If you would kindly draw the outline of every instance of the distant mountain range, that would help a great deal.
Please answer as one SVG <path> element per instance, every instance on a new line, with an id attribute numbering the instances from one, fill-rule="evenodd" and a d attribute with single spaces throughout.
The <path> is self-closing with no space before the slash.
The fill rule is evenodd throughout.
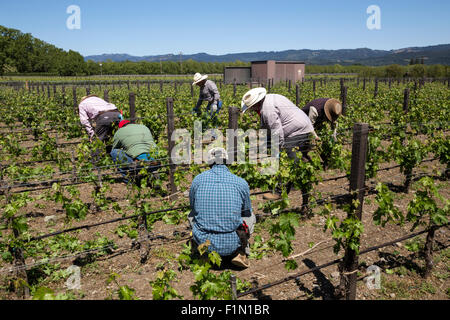
<path id="1" fill-rule="evenodd" d="M 444 44 L 435 46 L 419 47 L 413 47 L 394 50 L 374 50 L 366 48 L 331 50 L 312 50 L 308 49 L 262 52 L 239 53 L 220 55 L 210 55 L 206 53 L 200 53 L 189 55 L 181 55 L 182 60 L 191 60 L 202 62 L 233 62 L 237 60 L 246 62 L 262 60 L 295 61 L 303 61 L 307 64 L 318 65 L 326 65 L 335 64 L 348 65 L 357 64 L 377 66 L 381 65 L 396 64 L 405 65 L 409 63 L 410 59 L 420 59 L 424 57 L 425 64 L 439 64 L 450 65 L 450 44 Z M 126 54 L 104 54 L 98 55 L 85 56 L 85 61 L 92 60 L 96 62 L 105 62 L 109 60 L 114 62 L 127 61 L 134 61 L 132 62 L 145 61 L 155 62 L 164 61 L 179 61 L 181 56 L 172 54 L 147 56 L 133 56 Z"/>

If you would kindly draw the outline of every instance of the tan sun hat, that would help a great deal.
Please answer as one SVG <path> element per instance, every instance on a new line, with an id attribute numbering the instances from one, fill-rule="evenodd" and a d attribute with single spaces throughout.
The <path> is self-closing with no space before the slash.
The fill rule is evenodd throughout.
<path id="1" fill-rule="evenodd" d="M 255 88 L 250 90 L 243 96 L 241 104 L 241 112 L 244 113 L 253 106 L 260 101 L 266 96 L 267 92 L 268 91 L 264 88 Z"/>
<path id="2" fill-rule="evenodd" d="M 336 121 L 338 117 L 342 114 L 342 106 L 340 102 L 336 99 L 331 99 L 327 100 L 324 106 L 324 109 L 327 119 L 332 122 Z"/>
<path id="3" fill-rule="evenodd" d="M 208 78 L 208 75 L 201 75 L 200 73 L 196 73 L 194 76 L 194 80 L 193 85 L 194 85 Z"/>

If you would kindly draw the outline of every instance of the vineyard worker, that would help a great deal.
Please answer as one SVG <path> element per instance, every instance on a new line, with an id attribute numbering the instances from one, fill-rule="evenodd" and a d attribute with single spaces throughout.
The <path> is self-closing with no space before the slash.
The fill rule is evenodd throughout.
<path id="1" fill-rule="evenodd" d="M 329 98 L 320 98 L 311 101 L 302 108 L 302 109 L 309 117 L 314 127 L 315 131 L 321 130 L 326 122 L 331 122 L 331 129 L 334 130 L 333 135 L 334 140 L 336 141 L 337 129 L 337 120 L 342 113 L 342 106 L 339 100 Z"/>
<path id="2" fill-rule="evenodd" d="M 151 154 L 155 154 L 157 148 L 150 131 L 145 125 L 137 124 L 133 124 L 127 120 L 122 120 L 119 124 L 119 128 L 114 135 L 113 140 L 112 150 L 110 154 L 115 163 L 132 163 L 142 161 L 151 162 L 153 165 L 148 168 L 150 171 L 154 171 L 154 160 Z M 129 169 L 123 167 L 119 167 L 119 170 L 125 177 L 129 171 Z M 137 169 L 141 170 L 142 166 L 140 166 Z M 125 182 L 129 182 L 126 179 Z"/>
<path id="3" fill-rule="evenodd" d="M 118 123 L 121 119 L 121 114 L 114 104 L 109 103 L 95 95 L 83 96 L 79 105 L 79 115 L 81 124 L 84 126 L 92 143 L 94 136 L 97 136 L 99 140 L 106 141 L 112 134 L 112 123 Z M 95 122 L 95 132 L 92 126 L 92 122 Z"/>
<path id="4" fill-rule="evenodd" d="M 243 97 L 241 105 L 241 110 L 244 114 L 248 109 L 258 113 L 261 119 L 261 128 L 269 130 L 273 134 L 278 134 L 280 150 L 286 151 L 289 159 L 297 159 L 297 149 L 302 152 L 302 157 L 303 161 L 310 161 L 308 153 L 311 149 L 310 141 L 311 137 L 314 133 L 314 129 L 310 119 L 305 113 L 287 98 L 278 94 L 267 94 L 266 88 L 254 88 L 247 92 Z M 264 195 L 265 200 L 277 200 L 281 198 L 281 191 L 277 189 L 277 193 Z M 288 193 L 290 188 L 288 185 Z"/>
<path id="5" fill-rule="evenodd" d="M 249 264 L 247 257 L 250 253 L 248 240 L 253 232 L 256 218 L 252 211 L 249 186 L 245 180 L 231 173 L 227 167 L 226 163 L 228 159 L 227 152 L 222 148 L 214 148 L 209 151 L 207 161 L 211 169 L 196 176 L 193 181 L 189 193 L 191 212 L 188 217 L 192 229 L 193 239 L 196 245 L 204 244 L 208 239 L 210 242 L 209 251 L 215 251 L 224 258 L 231 258 L 231 263 L 240 267 L 247 268 Z"/>
<path id="6" fill-rule="evenodd" d="M 209 75 L 202 75 L 199 73 L 194 74 L 194 80 L 193 85 L 196 85 L 200 87 L 200 91 L 199 98 L 195 107 L 193 110 L 199 117 L 201 114 L 200 107 L 204 101 L 208 101 L 207 111 L 210 112 L 211 119 L 219 112 L 222 107 L 222 102 L 220 99 L 220 95 L 218 89 L 216 85 L 213 81 L 207 79 Z"/>

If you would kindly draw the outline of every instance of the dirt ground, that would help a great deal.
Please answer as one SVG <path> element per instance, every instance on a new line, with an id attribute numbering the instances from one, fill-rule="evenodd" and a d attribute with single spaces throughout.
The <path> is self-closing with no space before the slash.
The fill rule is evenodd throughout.
<path id="1" fill-rule="evenodd" d="M 115 231 L 119 226 L 130 222 L 123 221 L 77 231 L 71 234 L 82 241 L 93 240 L 100 234 L 114 241 L 118 248 L 108 254 L 92 260 L 68 259 L 58 261 L 62 270 L 75 263 L 81 267 L 81 289 L 73 291 L 77 299 L 91 300 L 117 298 L 115 283 L 108 283 L 108 279 L 113 272 L 119 274 L 118 283 L 133 288 L 138 299 L 152 299 L 152 289 L 149 282 L 155 279 L 157 271 L 163 266 L 170 267 L 171 263 L 181 251 L 189 236 L 190 231 L 187 223 L 176 226 L 156 222 L 150 234 L 165 236 L 151 241 L 151 250 L 147 261 L 141 264 L 139 251 L 132 247 L 132 240 L 126 236 L 121 239 Z M 422 277 L 424 261 L 419 253 L 406 249 L 408 241 L 373 251 L 360 257 L 357 290 L 357 300 L 400 299 L 450 299 L 450 272 L 449 227 L 443 227 L 436 234 L 434 260 L 435 264 L 432 276 L 426 280 Z M 264 285 L 341 257 L 343 252 L 336 255 L 333 251 L 334 242 L 329 232 L 323 232 L 325 219 L 317 213 L 322 209 L 318 207 L 313 209 L 314 216 L 306 218 L 299 215 L 299 225 L 296 229 L 296 239 L 293 244 L 295 254 L 307 251 L 311 245 L 317 245 L 314 249 L 296 259 L 299 266 L 297 270 L 288 272 L 284 266 L 283 258 L 280 253 L 268 252 L 260 259 L 250 259 L 251 267 L 242 271 L 229 266 L 210 272 L 219 272 L 230 268 L 239 279 L 250 282 L 253 287 Z M 334 288 L 339 284 L 338 267 L 333 265 L 242 298 L 250 300 L 261 299 L 287 300 L 332 299 Z M 373 225 L 372 214 L 376 209 L 375 194 L 367 192 L 362 213 L 364 232 L 361 238 L 361 250 L 410 234 L 410 225 L 401 226 L 389 225 L 383 228 Z M 40 234 L 68 228 L 64 212 L 60 205 L 47 206 L 44 199 L 26 208 L 30 229 Z M 253 243 L 254 235 L 260 235 L 265 241 L 270 238 L 267 230 L 276 217 L 268 217 L 258 206 L 264 202 L 262 195 L 252 196 L 252 205 L 259 222 L 249 243 Z M 194 299 L 189 287 L 194 283 L 192 272 L 177 272 L 177 279 L 171 284 L 184 299 Z M 403 184 L 404 177 L 397 168 L 392 170 L 379 172 L 376 180 L 367 182 L 368 187 L 374 187 L 377 181 L 390 182 L 393 191 Z M 348 192 L 348 179 L 320 183 L 314 189 L 323 195 L 342 194 Z M 119 217 L 113 210 L 88 213 L 85 220 L 70 223 L 70 227 L 95 223 Z M 381 267 L 381 289 L 369 289 L 363 280 L 366 270 L 371 264 Z M 108 197 L 122 206 L 126 205 L 126 184 L 116 182 L 108 193 Z M 7 289 L 11 274 L 3 272 L 0 276 L 0 299 L 16 299 L 15 295 Z M 415 175 L 424 172 L 434 175 L 443 168 L 438 161 L 425 163 L 415 170 Z M 408 195 L 396 190 L 396 203 L 404 212 L 414 193 L 413 188 Z M 66 292 L 65 277 L 41 283 L 57 292 Z M 86 184 L 79 187 L 81 199 L 85 202 L 92 201 L 92 186 Z M 291 209 L 301 207 L 301 191 L 294 190 L 289 195 Z M 445 198 L 449 198 L 448 182 L 436 180 L 445 186 L 440 190 Z M 328 171 L 323 177 L 328 178 L 344 173 Z M 333 214 L 344 218 L 343 210 L 336 208 Z M 411 242 L 424 243 L 425 234 L 421 236 Z M 38 262 L 28 258 L 27 264 Z M 188 201 L 180 194 L 180 201 Z M 7 268 L 6 264 L 0 265 L 0 269 Z M 385 168 L 395 163 L 381 165 Z M 123 214 L 134 214 L 125 210 Z"/>

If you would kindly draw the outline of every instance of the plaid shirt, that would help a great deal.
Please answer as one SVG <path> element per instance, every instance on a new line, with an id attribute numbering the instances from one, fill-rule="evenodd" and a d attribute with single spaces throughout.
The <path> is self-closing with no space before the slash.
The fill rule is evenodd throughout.
<path id="1" fill-rule="evenodd" d="M 248 183 L 243 179 L 229 172 L 228 168 L 224 165 L 214 165 L 211 169 L 196 176 L 192 183 L 190 190 L 190 197 L 191 213 L 194 217 L 193 222 L 193 236 L 195 241 L 200 245 L 210 239 L 211 244 L 208 249 L 211 251 L 215 251 L 222 256 L 232 255 L 241 244 L 236 232 L 237 228 L 243 223 L 242 216 L 246 217 L 251 216 L 252 210 Z"/>

